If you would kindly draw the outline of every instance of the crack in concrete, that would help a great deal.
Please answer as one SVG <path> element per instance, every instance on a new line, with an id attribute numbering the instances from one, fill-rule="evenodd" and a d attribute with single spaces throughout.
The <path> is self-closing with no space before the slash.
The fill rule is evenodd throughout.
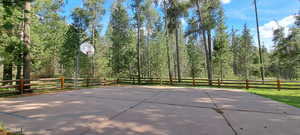
<path id="1" fill-rule="evenodd" d="M 157 92 L 159 93 L 155 94 L 152 96 L 148 98 L 145 98 L 141 101 L 136 104 L 131 106 L 124 110 L 115 115 L 108 119 L 111 120 L 121 115 L 121 114 L 126 112 L 134 108 L 143 103 L 145 103 L 145 101 L 146 101 L 159 95 L 160 95 L 161 92 Z"/>
<path id="2" fill-rule="evenodd" d="M 132 105 L 116 114 L 109 118 L 108 119 L 108 120 L 112 120 L 116 118 L 122 114 L 127 112 L 132 109 L 145 102 L 145 101 L 155 97 L 156 96 L 160 95 L 161 92 L 157 92 L 157 94 L 155 94 L 152 96 L 148 98 L 145 98 L 141 101 L 133 105 Z M 91 130 L 89 129 L 81 133 L 79 134 L 82 135 L 83 135 L 89 132 Z"/>
<path id="3" fill-rule="evenodd" d="M 214 110 L 223 117 L 223 118 L 229 127 L 231 128 L 235 135 L 238 135 L 238 133 L 234 128 L 233 126 L 224 114 L 225 113 L 221 110 L 223 109 L 218 108 L 218 107 L 212 96 L 210 95 L 209 94 L 206 90 L 205 92 L 206 94 L 210 99 L 214 105 L 215 107 L 216 108 L 212 110 Z"/>

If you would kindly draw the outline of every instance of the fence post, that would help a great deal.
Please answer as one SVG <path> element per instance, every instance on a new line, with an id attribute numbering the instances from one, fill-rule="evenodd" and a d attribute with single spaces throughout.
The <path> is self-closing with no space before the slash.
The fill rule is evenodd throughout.
<path id="1" fill-rule="evenodd" d="M 104 78 L 103 83 L 104 87 L 106 84 L 106 78 Z"/>
<path id="2" fill-rule="evenodd" d="M 218 81 L 218 87 L 221 88 L 221 83 L 219 78 Z"/>
<path id="3" fill-rule="evenodd" d="M 64 88 L 64 76 L 61 76 L 60 81 L 62 91 Z"/>
<path id="4" fill-rule="evenodd" d="M 279 92 L 281 89 L 281 81 L 279 80 L 277 80 L 277 88 Z"/>
<path id="5" fill-rule="evenodd" d="M 133 80 L 132 83 L 134 86 L 135 82 L 135 78 L 133 76 Z"/>
<path id="6" fill-rule="evenodd" d="M 162 85 L 162 78 L 160 78 L 160 85 Z"/>
<path id="7" fill-rule="evenodd" d="M 170 85 L 173 85 L 173 80 L 174 79 L 170 78 Z"/>
<path id="8" fill-rule="evenodd" d="M 208 79 L 210 80 L 208 80 L 209 86 L 213 86 L 212 80 Z"/>
<path id="9" fill-rule="evenodd" d="M 89 77 L 87 77 L 86 83 L 86 87 L 89 87 Z"/>
<path id="10" fill-rule="evenodd" d="M 24 79 L 22 78 L 18 81 L 20 81 L 20 93 L 23 94 L 24 92 Z"/>
<path id="11" fill-rule="evenodd" d="M 247 78 L 246 83 L 246 89 L 249 89 L 249 80 Z"/>
<path id="12" fill-rule="evenodd" d="M 193 76 L 193 86 L 197 85 L 195 83 L 195 78 Z"/>

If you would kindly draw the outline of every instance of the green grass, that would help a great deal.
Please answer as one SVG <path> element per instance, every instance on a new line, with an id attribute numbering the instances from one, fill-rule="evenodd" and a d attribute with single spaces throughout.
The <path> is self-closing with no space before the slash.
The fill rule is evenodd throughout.
<path id="1" fill-rule="evenodd" d="M 276 101 L 277 101 L 300 108 L 300 90 L 280 90 L 282 91 L 267 89 L 249 89 L 248 92 L 255 94 L 272 99 Z"/>

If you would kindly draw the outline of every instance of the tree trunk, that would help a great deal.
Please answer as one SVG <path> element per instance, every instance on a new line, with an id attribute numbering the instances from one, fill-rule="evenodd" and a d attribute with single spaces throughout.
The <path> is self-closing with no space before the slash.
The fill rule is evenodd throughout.
<path id="1" fill-rule="evenodd" d="M 221 53 L 220 66 L 220 78 L 222 82 L 223 80 L 223 66 L 222 55 Z"/>
<path id="2" fill-rule="evenodd" d="M 169 80 L 171 83 L 172 85 L 172 75 L 171 66 L 170 51 L 169 45 L 169 41 L 168 37 L 169 39 L 168 32 L 165 33 L 167 33 L 166 36 L 167 37 L 166 40 L 167 56 L 167 60 L 168 64 L 167 62 L 169 74 Z"/>
<path id="3" fill-rule="evenodd" d="M 20 80 L 21 78 L 22 69 L 22 65 L 20 64 L 18 64 L 17 67 L 16 80 Z M 19 85 L 20 83 L 20 81 L 16 81 L 16 85 Z M 17 89 L 20 90 L 21 90 L 19 86 Z M 20 56 L 20 60 L 21 58 L 23 56 Z"/>
<path id="4" fill-rule="evenodd" d="M 95 25 L 94 23 L 93 25 L 92 28 L 93 26 L 92 31 L 92 44 L 95 50 L 95 51 L 92 57 L 92 76 L 94 79 L 95 75 L 95 57 L 97 50 L 96 52 L 96 47 L 95 34 L 95 30 L 96 32 L 95 28 L 96 30 Z"/>
<path id="5" fill-rule="evenodd" d="M 13 75 L 12 71 L 13 73 L 12 67 L 12 63 L 5 63 L 3 67 L 3 79 L 4 81 L 8 80 L 12 80 L 12 73 Z M 5 82 L 2 84 L 3 86 L 8 84 L 12 84 L 12 82 L 8 83 Z"/>
<path id="6" fill-rule="evenodd" d="M 167 63 L 168 61 L 167 66 L 168 64 L 169 79 L 169 80 L 172 85 L 172 78 L 171 63 L 170 53 L 169 42 L 169 36 L 167 28 L 168 21 L 167 23 L 167 18 L 168 14 L 167 16 L 166 5 L 166 1 L 164 1 L 164 5 L 165 15 L 166 13 L 165 18 L 166 36 L 166 42 L 167 56 Z"/>
<path id="7" fill-rule="evenodd" d="M 180 60 L 179 45 L 179 35 L 178 28 L 177 26 L 175 31 L 176 43 L 176 58 L 177 64 L 176 62 L 177 66 L 177 70 L 178 82 L 181 82 L 181 75 L 180 64 Z"/>
<path id="8" fill-rule="evenodd" d="M 211 34 L 211 30 L 209 30 L 207 31 L 208 37 L 207 41 L 208 39 L 208 58 L 209 56 L 208 60 L 209 64 L 208 62 L 209 68 L 209 85 L 212 85 L 212 80 L 213 78 L 212 73 L 213 75 L 212 70 L 212 41 Z"/>
<path id="9" fill-rule="evenodd" d="M 211 61 L 212 63 L 211 58 L 211 44 L 210 37 L 211 39 L 210 29 L 209 31 L 203 30 L 200 32 L 199 30 L 199 35 L 200 33 L 202 34 L 203 42 L 205 48 L 206 60 L 207 73 L 209 82 L 209 85 L 212 85 L 212 68 Z M 200 19 L 200 21 L 203 21 L 201 14 L 201 10 L 199 2 L 197 2 L 196 5 L 197 5 L 198 15 Z M 206 33 L 206 32 L 210 33 L 208 34 L 208 38 L 209 38 L 207 42 Z"/>
<path id="10" fill-rule="evenodd" d="M 137 60 L 138 74 L 138 84 L 141 84 L 141 69 L 140 64 L 141 66 L 140 55 L 140 42 L 141 38 L 140 29 L 141 25 L 140 22 L 141 24 L 140 19 L 140 12 L 139 10 L 141 9 L 138 9 L 137 14 L 138 14 L 137 17 L 137 21 L 138 25 L 137 23 L 138 28 L 137 43 Z"/>
<path id="11" fill-rule="evenodd" d="M 26 0 L 25 3 L 25 13 L 24 30 L 24 51 L 23 55 L 24 63 L 23 72 L 23 76 L 25 80 L 25 84 L 28 85 L 30 84 L 30 77 L 32 65 L 31 64 L 30 47 L 31 42 L 30 31 L 30 26 L 31 22 L 30 18 L 31 12 L 31 4 L 29 0 Z M 30 89 L 30 86 L 26 86 L 25 89 Z"/>
<path id="12" fill-rule="evenodd" d="M 206 64 L 208 79 L 209 85 L 212 85 L 212 81 L 210 80 L 212 80 L 212 76 L 211 76 L 212 74 L 210 61 L 209 58 L 210 60 L 209 53 L 209 49 L 207 45 L 207 43 L 208 45 L 206 36 L 206 32 L 205 29 L 202 33 L 202 36 L 204 44 L 205 52 L 206 60 Z"/>

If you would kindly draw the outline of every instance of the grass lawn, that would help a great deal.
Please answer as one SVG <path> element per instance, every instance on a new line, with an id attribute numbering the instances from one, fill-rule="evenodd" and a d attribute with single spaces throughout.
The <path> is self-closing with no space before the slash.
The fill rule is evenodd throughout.
<path id="1" fill-rule="evenodd" d="M 300 108 L 300 90 L 280 90 L 282 91 L 267 89 L 249 89 L 248 92 L 252 93 L 265 97 L 290 105 Z"/>

